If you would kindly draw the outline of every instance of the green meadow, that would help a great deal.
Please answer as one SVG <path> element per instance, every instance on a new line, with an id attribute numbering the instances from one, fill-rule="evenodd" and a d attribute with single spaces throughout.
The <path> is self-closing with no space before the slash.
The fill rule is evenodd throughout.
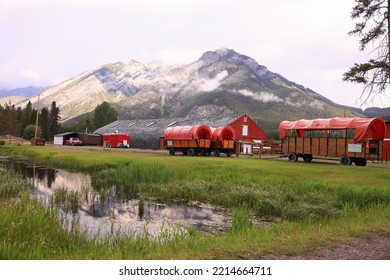
<path id="1" fill-rule="evenodd" d="M 163 231 L 155 238 L 145 235 L 134 238 L 123 236 L 89 239 L 76 228 L 68 232 L 61 227 L 56 206 L 67 204 L 70 209 L 77 210 L 77 194 L 67 193 L 57 194 L 51 207 L 44 207 L 37 201 L 29 196 L 27 183 L 12 172 L 0 168 L 0 240 L 0 259 L 237 259 L 241 258 L 256 259 L 279 254 L 285 255 L 296 254 L 314 250 L 320 246 L 329 246 L 363 235 L 390 232 L 390 171 L 389 167 L 369 166 L 363 167 L 321 163 L 292 163 L 267 159 L 170 156 L 158 154 L 139 153 L 129 150 L 81 149 L 48 145 L 42 147 L 25 145 L 2 145 L 0 149 L 0 156 L 10 155 L 31 158 L 41 165 L 90 172 L 95 188 L 103 190 L 114 185 L 117 193 L 129 198 L 153 198 L 157 200 L 207 203 L 228 209 L 231 214 L 232 222 L 228 229 L 211 234 L 201 232 L 196 229 Z M 271 222 L 268 226 L 258 225 L 251 220 L 255 216 Z"/>

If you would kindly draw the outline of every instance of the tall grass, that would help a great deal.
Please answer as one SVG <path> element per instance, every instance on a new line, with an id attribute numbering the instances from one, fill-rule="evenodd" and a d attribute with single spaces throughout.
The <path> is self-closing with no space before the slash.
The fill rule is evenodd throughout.
<path id="1" fill-rule="evenodd" d="M 76 230 L 71 232 L 58 225 L 58 212 L 43 207 L 23 193 L 28 189 L 28 185 L 13 174 L 0 168 L 0 240 L 4 240 L 1 246 L 0 256 L 4 259 L 47 259 L 51 258 L 112 259 L 229 258 L 245 257 L 258 258 L 263 255 L 278 253 L 291 254 L 342 241 L 351 237 L 374 232 L 390 232 L 390 173 L 387 168 L 371 167 L 360 168 L 353 166 L 347 168 L 330 164 L 294 164 L 282 162 L 237 158 L 167 157 L 126 153 L 106 153 L 102 151 L 84 151 L 70 152 L 50 147 L 6 147 L 0 146 L 0 152 L 24 154 L 54 166 L 71 168 L 91 171 L 95 190 L 100 195 L 115 193 L 124 198 L 141 198 L 152 197 L 164 200 L 171 199 L 209 203 L 233 209 L 231 230 L 219 234 L 207 235 L 191 229 L 185 232 L 178 229 L 163 231 L 158 241 L 145 234 L 132 238 L 121 236 L 112 236 L 103 240 L 89 239 Z M 83 194 L 60 191 L 55 195 L 59 204 L 76 206 Z M 265 228 L 253 225 L 250 215 L 267 216 L 275 223 Z M 70 212 L 77 209 L 69 206 Z"/>
<path id="2" fill-rule="evenodd" d="M 0 259 L 148 259 L 233 259 L 242 258 L 257 259 L 272 254 L 295 254 L 337 242 L 341 242 L 351 237 L 374 232 L 390 232 L 390 205 L 384 203 L 368 206 L 363 209 L 358 208 L 353 205 L 345 206 L 340 216 L 317 219 L 306 218 L 298 222 L 289 222 L 283 221 L 264 227 L 254 225 L 251 221 L 251 209 L 246 205 L 233 209 L 231 230 L 223 233 L 204 234 L 192 229 L 185 231 L 180 228 L 164 228 L 156 239 L 147 234 L 142 234 L 135 238 L 123 236 L 111 236 L 104 239 L 88 238 L 78 230 L 69 231 L 61 226 L 58 222 L 58 213 L 55 209 L 44 207 L 36 199 L 32 199 L 25 190 L 26 184 L 21 180 L 16 180 L 15 187 L 19 191 L 1 198 L 0 209 L 0 238 L 2 242 L 0 246 Z M 61 191 L 55 196 L 58 203 L 66 203 L 67 192 Z M 0 172 L 0 181 L 4 181 L 12 175 L 8 170 Z"/>
<path id="3" fill-rule="evenodd" d="M 1 177 L 0 184 L 0 200 L 3 199 L 19 197 L 23 192 L 28 190 L 29 188 L 29 184 L 24 180 L 19 177 L 14 173 L 7 170 L 1 167 L 0 168 L 0 179 Z"/>
<path id="4" fill-rule="evenodd" d="M 232 217 L 231 230 L 233 233 L 237 233 L 250 229 L 253 225 L 251 218 L 251 214 L 249 208 L 245 205 L 244 205 L 239 208 L 237 208 L 233 209 L 232 213 Z"/>
<path id="5" fill-rule="evenodd" d="M 49 206 L 53 206 L 62 208 L 64 211 L 72 213 L 74 215 L 78 213 L 79 206 L 81 202 L 81 195 L 79 192 L 67 189 L 66 187 L 62 187 L 57 189 L 56 189 L 51 199 L 52 203 L 53 204 Z"/>
<path id="6" fill-rule="evenodd" d="M 390 181 L 390 173 L 387 168 L 366 167 L 362 168 L 351 166 L 347 168 L 334 164 L 310 164 L 281 162 L 240 158 L 188 157 L 174 157 L 139 154 L 126 152 L 122 153 L 107 153 L 103 151 L 78 151 L 48 147 L 19 147 L 11 149 L 4 146 L 9 151 L 28 155 L 56 166 L 71 166 L 75 169 L 90 170 L 92 174 L 92 183 L 98 194 L 114 191 L 117 196 L 124 199 L 144 197 L 153 197 L 162 200 L 200 201 L 230 208 L 235 208 L 245 204 L 257 215 L 271 216 L 293 221 L 309 218 L 323 218 L 341 215 L 345 204 L 354 204 L 360 208 L 382 203 L 390 203 L 390 188 L 386 182 Z"/>

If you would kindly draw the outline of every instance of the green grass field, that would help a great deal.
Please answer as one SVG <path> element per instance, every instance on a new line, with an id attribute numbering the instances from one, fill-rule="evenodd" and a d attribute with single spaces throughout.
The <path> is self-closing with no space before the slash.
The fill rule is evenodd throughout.
<path id="1" fill-rule="evenodd" d="M 160 200 L 198 201 L 224 207 L 232 211 L 232 226 L 222 233 L 206 234 L 190 228 L 186 233 L 181 230 L 162 231 L 156 239 L 148 237 L 131 238 L 122 236 L 105 240 L 88 239 L 76 230 L 69 232 L 63 230 L 59 224 L 54 208 L 45 209 L 27 195 L 26 183 L 3 169 L 0 173 L 1 186 L 0 193 L 0 216 L 5 218 L 0 220 L 0 239 L 4 240 L 0 250 L 0 258 L 5 259 L 217 259 L 258 258 L 270 254 L 296 254 L 344 241 L 356 236 L 390 231 L 390 173 L 388 168 L 372 166 L 363 167 L 316 163 L 310 164 L 247 158 L 227 158 L 170 156 L 132 152 L 128 150 L 116 151 L 92 150 L 50 146 L 6 146 L 0 146 L 0 155 L 14 155 L 32 158 L 40 164 L 53 167 L 87 171 L 91 173 L 95 188 L 104 190 L 107 186 L 117 185 L 117 193 L 126 197 L 150 197 Z M 251 214 L 274 221 L 269 227 L 257 226 L 250 222 Z"/>

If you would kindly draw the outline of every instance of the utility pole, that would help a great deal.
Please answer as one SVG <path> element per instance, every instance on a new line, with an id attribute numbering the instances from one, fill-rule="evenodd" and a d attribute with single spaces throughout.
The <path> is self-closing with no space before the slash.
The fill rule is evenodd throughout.
<path id="1" fill-rule="evenodd" d="M 36 119 L 35 134 L 35 138 L 37 138 L 38 126 L 38 122 L 39 108 L 39 104 L 40 94 L 38 94 L 38 101 L 37 108 Z"/>

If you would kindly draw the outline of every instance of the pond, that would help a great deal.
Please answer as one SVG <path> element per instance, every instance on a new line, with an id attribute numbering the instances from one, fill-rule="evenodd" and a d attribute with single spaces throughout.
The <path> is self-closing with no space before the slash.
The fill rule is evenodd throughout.
<path id="1" fill-rule="evenodd" d="M 78 197 L 76 211 L 70 211 L 63 208 L 60 214 L 62 225 L 70 230 L 76 225 L 90 237 L 98 236 L 103 237 L 110 235 L 119 235 L 123 234 L 135 236 L 144 234 L 148 234 L 155 237 L 162 231 L 171 230 L 184 230 L 189 227 L 194 227 L 204 231 L 210 232 L 223 230 L 228 226 L 230 219 L 226 212 L 211 206 L 199 204 L 191 205 L 175 202 L 159 203 L 151 199 L 125 199 L 117 197 L 114 191 L 100 193 L 94 189 L 90 175 L 82 172 L 73 172 L 68 170 L 48 168 L 40 166 L 23 159 L 12 157 L 0 157 L 0 165 L 16 172 L 31 182 L 31 194 L 39 198 L 42 203 L 49 204 L 59 192 L 65 190 L 69 193 L 76 193 Z"/>

